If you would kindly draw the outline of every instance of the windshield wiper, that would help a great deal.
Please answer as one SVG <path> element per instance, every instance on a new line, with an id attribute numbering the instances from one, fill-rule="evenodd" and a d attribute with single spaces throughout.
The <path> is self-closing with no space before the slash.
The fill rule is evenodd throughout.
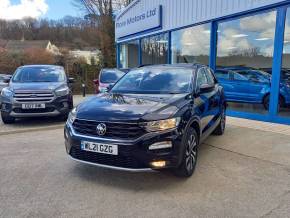
<path id="1" fill-rule="evenodd" d="M 168 94 L 184 94 L 180 92 L 167 92 L 169 93 L 165 93 Z"/>

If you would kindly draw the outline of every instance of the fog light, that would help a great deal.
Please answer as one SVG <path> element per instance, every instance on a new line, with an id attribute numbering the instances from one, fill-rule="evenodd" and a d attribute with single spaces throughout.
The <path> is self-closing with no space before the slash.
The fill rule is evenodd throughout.
<path id="1" fill-rule="evenodd" d="M 151 166 L 155 168 L 161 168 L 166 166 L 166 161 L 153 161 L 152 163 L 151 161 Z"/>
<path id="2" fill-rule="evenodd" d="M 149 146 L 149 150 L 154 150 L 161 149 L 172 148 L 172 142 L 170 141 L 163 141 L 165 142 L 161 142 L 155 143 Z"/>

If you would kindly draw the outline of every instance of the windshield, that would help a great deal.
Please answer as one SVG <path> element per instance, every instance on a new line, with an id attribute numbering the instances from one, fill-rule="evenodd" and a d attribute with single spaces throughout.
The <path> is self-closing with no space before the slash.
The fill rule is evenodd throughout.
<path id="1" fill-rule="evenodd" d="M 101 72 L 100 81 L 102 83 L 114 83 L 118 81 L 125 73 L 121 71 L 112 71 L 104 70 Z"/>
<path id="2" fill-rule="evenodd" d="M 131 71 L 127 74 L 113 87 L 112 92 L 115 93 L 126 93 L 149 94 L 173 94 L 186 93 L 190 92 L 191 88 L 192 74 L 192 69 L 177 68 L 173 69 L 171 68 L 169 69 L 140 69 Z"/>
<path id="3" fill-rule="evenodd" d="M 59 68 L 49 67 L 24 67 L 26 68 L 22 68 L 18 69 L 13 77 L 12 81 L 15 82 L 21 83 L 30 82 L 64 82 L 65 80 L 65 75 L 64 71 Z"/>

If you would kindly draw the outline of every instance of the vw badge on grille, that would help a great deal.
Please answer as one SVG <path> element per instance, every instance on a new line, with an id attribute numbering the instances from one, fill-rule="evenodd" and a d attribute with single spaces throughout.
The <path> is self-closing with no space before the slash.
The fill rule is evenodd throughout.
<path id="1" fill-rule="evenodd" d="M 102 136 L 106 134 L 106 125 L 103 123 L 99 123 L 101 124 L 98 124 L 96 128 L 97 132 L 98 135 Z"/>

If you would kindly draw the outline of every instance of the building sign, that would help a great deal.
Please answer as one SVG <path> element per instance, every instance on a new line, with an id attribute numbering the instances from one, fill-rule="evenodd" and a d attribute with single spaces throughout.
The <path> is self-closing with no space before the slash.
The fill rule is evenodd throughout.
<path id="1" fill-rule="evenodd" d="M 146 31 L 154 30 L 162 27 L 162 6 L 160 5 L 150 8 L 145 11 L 141 11 L 136 8 L 136 6 L 139 2 L 140 1 L 136 1 L 133 5 L 123 12 L 117 17 L 115 27 L 116 25 L 116 35 L 118 39 L 121 38 L 131 35 Z"/>

